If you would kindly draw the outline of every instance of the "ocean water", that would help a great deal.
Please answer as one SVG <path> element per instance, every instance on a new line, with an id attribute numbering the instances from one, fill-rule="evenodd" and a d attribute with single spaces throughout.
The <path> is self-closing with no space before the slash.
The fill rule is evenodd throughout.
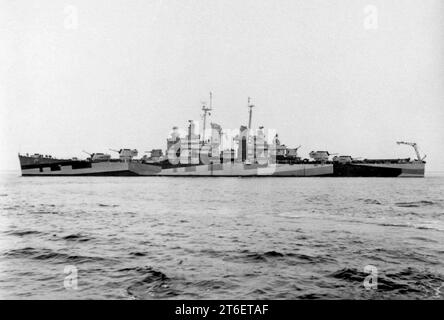
<path id="1" fill-rule="evenodd" d="M 317 299 L 444 299 L 444 175 L 431 175 L 423 179 L 393 178 L 177 178 L 153 177 L 20 177 L 15 174 L 3 174 L 0 180 L 0 298 L 14 299 Z M 374 266 L 372 285 L 368 290 L 364 284 L 370 274 L 365 267 Z"/>

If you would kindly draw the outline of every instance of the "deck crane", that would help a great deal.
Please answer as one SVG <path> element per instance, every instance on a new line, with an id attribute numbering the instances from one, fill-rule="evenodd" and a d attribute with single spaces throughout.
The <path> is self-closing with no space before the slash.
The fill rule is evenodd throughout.
<path id="1" fill-rule="evenodd" d="M 417 158 L 418 161 L 425 161 L 423 160 L 427 157 L 426 156 L 425 154 L 424 157 L 421 157 L 418 149 L 418 145 L 416 143 L 412 142 L 410 142 L 398 141 L 397 143 L 398 145 L 405 144 L 403 145 L 408 145 L 414 148 Z"/>

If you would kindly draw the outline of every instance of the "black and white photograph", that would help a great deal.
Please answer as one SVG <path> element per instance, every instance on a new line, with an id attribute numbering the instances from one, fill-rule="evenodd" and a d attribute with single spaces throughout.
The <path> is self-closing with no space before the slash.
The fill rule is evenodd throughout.
<path id="1" fill-rule="evenodd" d="M 183 318 L 209 318 L 216 315 L 264 318 L 273 312 L 273 300 L 444 300 L 444 0 L 80 0 L 0 0 L 0 300 L 150 300 L 153 305 L 168 300 L 162 313 Z"/>

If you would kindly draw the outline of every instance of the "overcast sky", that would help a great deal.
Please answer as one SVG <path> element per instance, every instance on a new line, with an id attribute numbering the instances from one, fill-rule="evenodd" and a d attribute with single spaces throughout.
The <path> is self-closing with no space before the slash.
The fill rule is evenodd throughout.
<path id="1" fill-rule="evenodd" d="M 0 0 L 0 133 L 1 170 L 19 168 L 17 153 L 43 153 L 61 157 L 86 156 L 82 151 L 107 152 L 109 148 L 136 148 L 141 152 L 155 148 L 166 149 L 166 139 L 173 125 L 185 128 L 188 119 L 199 120 L 201 101 L 208 100 L 209 90 L 214 94 L 212 120 L 231 130 L 248 121 L 247 96 L 252 97 L 254 104 L 253 125 L 276 129 L 283 143 L 289 146 L 302 145 L 301 152 L 306 158 L 311 150 L 324 150 L 363 158 L 414 157 L 413 149 L 395 144 L 397 140 L 416 141 L 428 158 L 428 170 L 444 170 L 444 1 L 440 0 L 339 0 L 335 1 L 291 0 L 260 1 L 256 0 L 199 0 L 189 1 L 155 0 L 51 1 Z"/>

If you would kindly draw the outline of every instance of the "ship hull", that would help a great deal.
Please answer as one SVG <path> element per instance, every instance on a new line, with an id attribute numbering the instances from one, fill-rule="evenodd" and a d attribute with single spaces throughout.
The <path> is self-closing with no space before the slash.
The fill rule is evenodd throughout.
<path id="1" fill-rule="evenodd" d="M 20 159 L 22 176 L 131 176 L 138 175 L 130 170 L 130 163 L 117 161 L 101 162 L 94 162 L 79 160 L 47 159 L 49 158 L 38 159 L 34 159 L 31 157 L 19 156 Z"/>
<path id="2" fill-rule="evenodd" d="M 389 164 L 381 163 L 374 164 L 370 163 L 358 163 L 342 164 L 334 163 L 334 172 L 333 176 L 340 177 L 424 177 L 425 173 L 425 163 L 421 162 L 410 162 L 408 163 L 387 163 Z"/>
<path id="3" fill-rule="evenodd" d="M 141 165 L 131 166 L 132 170 L 139 175 L 146 176 L 190 176 L 203 177 L 207 176 L 216 177 L 239 177 L 282 176 L 294 177 L 313 176 L 321 176 L 333 174 L 333 165 L 329 164 L 296 164 L 292 165 L 288 164 L 264 165 L 249 165 L 241 163 L 227 163 L 225 164 L 219 164 L 199 165 L 162 169 L 156 166 L 150 165 Z"/>
<path id="4" fill-rule="evenodd" d="M 71 162 L 63 161 L 42 164 L 22 165 L 22 176 L 179 176 L 213 177 L 268 176 L 284 176 L 293 177 L 316 176 L 327 176 L 333 174 L 333 164 L 299 164 L 253 165 L 249 165 L 241 163 L 233 163 L 202 165 L 192 165 L 163 168 L 158 165 L 148 164 L 137 162 L 107 162 L 89 163 Z"/>
<path id="5" fill-rule="evenodd" d="M 135 161 L 124 162 L 117 161 L 94 162 L 82 160 L 36 159 L 29 157 L 20 156 L 22 176 L 162 176 L 185 177 L 424 177 L 425 167 L 425 162 L 391 163 L 350 163 L 346 164 L 332 163 L 306 163 L 284 164 L 247 164 L 239 162 L 233 162 L 203 165 L 180 165 L 152 164 Z"/>
<path id="6" fill-rule="evenodd" d="M 135 176 L 139 175 L 130 170 L 128 164 L 123 163 L 121 164 L 102 163 L 92 164 L 91 168 L 73 169 L 72 166 L 66 165 L 60 166 L 58 170 L 51 170 L 51 168 L 43 168 L 43 170 L 37 169 L 22 169 L 22 176 Z"/>

